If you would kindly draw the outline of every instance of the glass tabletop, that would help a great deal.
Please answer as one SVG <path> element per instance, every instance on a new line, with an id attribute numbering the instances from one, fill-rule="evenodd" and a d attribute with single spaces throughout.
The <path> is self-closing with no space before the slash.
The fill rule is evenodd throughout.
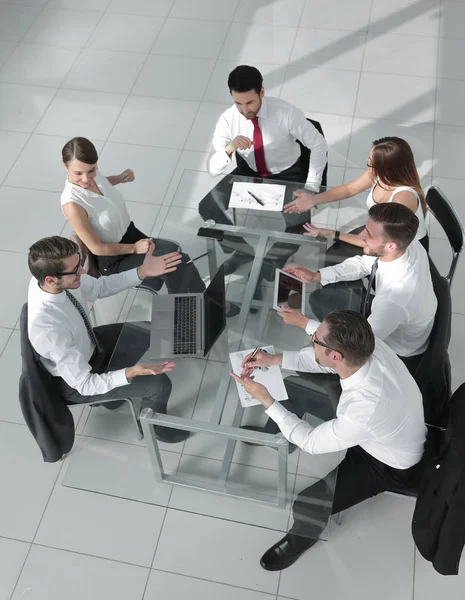
<path id="1" fill-rule="evenodd" d="M 309 190 L 303 183 L 283 181 L 276 179 L 253 178 L 232 174 L 223 176 L 213 188 L 200 201 L 198 207 L 199 213 L 205 222 L 211 220 L 217 224 L 236 225 L 244 224 L 248 216 L 254 216 L 264 229 L 282 231 L 290 233 L 303 233 L 303 223 L 309 222 L 311 218 L 310 211 L 306 211 L 300 214 L 288 214 L 283 211 L 283 207 L 293 200 L 295 192 L 304 190 L 311 195 L 324 192 L 327 188 L 320 186 L 318 190 Z"/>
<path id="2" fill-rule="evenodd" d="M 292 521 L 292 503 L 297 493 L 306 507 L 299 519 L 312 523 L 320 537 L 326 537 L 340 455 L 313 456 L 289 446 L 281 433 L 261 433 L 240 429 L 241 425 L 264 426 L 267 418 L 261 405 L 243 408 L 239 400 L 238 386 L 229 375 L 231 370 L 230 353 L 246 351 L 260 345 L 272 353 L 300 349 L 310 343 L 304 329 L 286 325 L 274 308 L 276 270 L 288 263 L 301 264 L 314 271 L 322 266 L 327 243 L 293 233 L 286 233 L 286 222 L 280 213 L 281 231 L 276 217 L 270 229 L 255 226 L 219 224 L 206 229 L 208 237 L 197 236 L 198 225 L 204 225 L 202 218 L 186 225 L 175 214 L 167 215 L 161 229 L 153 234 L 154 238 L 176 240 L 186 255 L 183 262 L 209 252 L 193 263 L 196 269 L 195 282 L 199 279 L 207 286 L 232 255 L 225 242 L 226 235 L 235 252 L 240 251 L 245 258 L 225 279 L 226 309 L 232 316 L 226 318 L 226 326 L 206 356 L 174 358 L 176 366 L 169 376 L 173 385 L 165 417 L 147 410 L 142 415 L 145 440 L 137 440 L 137 429 L 128 405 L 115 410 L 93 407 L 82 426 L 80 442 L 73 452 L 63 484 L 68 486 L 286 532 Z M 141 353 L 140 362 L 164 362 L 154 357 L 152 323 L 155 303 L 167 296 L 167 285 L 145 280 L 143 288 L 131 291 L 121 312 L 122 330 L 108 369 L 120 368 L 129 344 L 137 338 Z M 327 395 L 332 384 L 322 376 L 307 377 L 283 370 L 286 393 L 291 400 L 297 399 L 305 408 L 304 418 L 314 426 L 335 416 L 335 402 Z M 160 418 L 175 419 L 168 426 L 192 432 L 184 442 L 172 444 L 157 441 L 154 426 L 160 426 Z M 186 272 L 176 282 L 181 289 L 192 285 L 193 275 Z M 308 285 L 303 303 L 306 316 L 312 317 L 307 297 L 316 287 Z M 309 529 L 304 525 L 294 532 L 306 536 Z M 286 194 L 299 184 L 286 184 Z M 218 231 L 225 233 L 220 241 L 213 236 Z M 268 219 L 260 214 L 257 219 Z"/>

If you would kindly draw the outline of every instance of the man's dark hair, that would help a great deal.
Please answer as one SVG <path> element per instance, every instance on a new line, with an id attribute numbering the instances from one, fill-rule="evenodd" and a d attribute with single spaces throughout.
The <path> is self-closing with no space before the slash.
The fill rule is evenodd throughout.
<path id="1" fill-rule="evenodd" d="M 233 70 L 229 75 L 228 80 L 228 85 L 230 93 L 234 92 L 241 93 L 253 90 L 259 95 L 263 86 L 263 78 L 260 72 L 255 67 L 244 65 L 240 65 Z"/>
<path id="2" fill-rule="evenodd" d="M 349 366 L 360 366 L 364 364 L 373 353 L 375 346 L 375 338 L 369 322 L 359 313 L 351 310 L 338 310 L 330 313 L 325 317 L 323 322 L 327 325 L 328 331 L 325 337 L 324 342 L 333 349 L 339 351 L 343 356 Z M 331 350 L 326 350 L 327 354 Z"/>
<path id="3" fill-rule="evenodd" d="M 72 241 L 66 238 L 57 236 L 45 238 L 38 241 L 29 248 L 28 260 L 28 264 L 30 271 L 35 278 L 42 284 L 47 276 L 57 277 L 60 272 L 65 270 L 64 260 L 72 256 L 78 252 L 78 246 Z"/>
<path id="4" fill-rule="evenodd" d="M 383 228 L 383 234 L 386 242 L 395 242 L 400 250 L 407 248 L 414 239 L 417 233 L 419 225 L 418 217 L 407 207 L 399 203 L 390 202 L 373 205 L 369 210 L 369 216 L 373 221 L 381 224 Z"/>

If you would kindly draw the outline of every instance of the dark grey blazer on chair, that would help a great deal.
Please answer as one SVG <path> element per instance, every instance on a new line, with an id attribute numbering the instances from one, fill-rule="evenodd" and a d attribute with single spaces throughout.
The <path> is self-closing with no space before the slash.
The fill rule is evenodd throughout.
<path id="1" fill-rule="evenodd" d="M 74 444 L 75 430 L 73 417 L 65 401 L 58 395 L 53 382 L 53 378 L 42 366 L 39 361 L 39 356 L 32 347 L 28 337 L 28 307 L 26 302 L 22 308 L 20 320 L 20 334 L 22 365 L 22 372 L 19 383 L 19 397 L 22 414 L 29 429 L 36 441 L 41 451 L 45 462 L 56 462 L 71 450 Z"/>
<path id="2" fill-rule="evenodd" d="M 464 517 L 465 491 L 465 384 L 462 384 L 454 393 L 448 405 L 449 416 L 440 451 L 425 468 L 419 489 L 412 524 L 412 532 L 415 543 L 420 553 L 426 560 L 431 561 L 435 570 L 444 575 L 458 575 L 460 559 L 465 543 L 465 521 Z"/>

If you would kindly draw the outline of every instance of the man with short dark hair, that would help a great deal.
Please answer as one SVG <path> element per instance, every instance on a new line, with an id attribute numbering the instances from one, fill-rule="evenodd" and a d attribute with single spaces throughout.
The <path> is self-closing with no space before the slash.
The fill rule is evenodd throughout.
<path id="1" fill-rule="evenodd" d="M 281 180 L 298 181 L 316 186 L 320 185 L 323 172 L 327 162 L 327 144 L 325 139 L 307 119 L 302 111 L 281 99 L 266 96 L 261 73 L 255 67 L 242 65 L 235 68 L 229 75 L 228 86 L 235 104 L 224 112 L 217 124 L 212 141 L 214 152 L 208 161 L 208 169 L 211 175 L 216 176 L 223 172 L 231 161 L 232 155 L 237 152 L 243 160 L 238 160 L 238 166 L 234 173 L 247 176 L 276 178 Z M 301 151 L 297 139 L 311 151 L 308 172 L 302 174 L 300 163 Z"/>
<path id="2" fill-rule="evenodd" d="M 364 255 L 350 258 L 337 265 L 325 267 L 315 273 L 301 266 L 287 266 L 286 271 L 309 283 L 321 282 L 323 286 L 341 281 L 353 281 L 369 276 L 368 288 L 362 299 L 361 310 L 373 329 L 375 336 L 383 340 L 405 362 L 411 373 L 415 371 L 421 357 L 427 347 L 437 308 L 437 302 L 432 283 L 427 253 L 420 243 L 414 239 L 418 228 L 418 218 L 409 208 L 397 203 L 384 203 L 371 207 L 365 229 L 360 235 L 365 242 Z M 338 289 L 328 286 L 314 292 L 310 297 L 310 304 L 315 315 L 321 320 L 331 310 L 347 307 L 347 299 Z M 281 315 L 286 323 L 306 328 L 307 320 L 303 315 L 285 310 Z M 355 295 L 355 300 L 359 305 L 360 297 Z"/>
<path id="3" fill-rule="evenodd" d="M 149 407 L 158 412 L 165 413 L 171 389 L 171 383 L 166 373 L 171 371 L 175 365 L 172 361 L 161 364 L 136 364 L 148 347 L 148 340 L 139 329 L 125 339 L 124 350 L 120 346 L 118 356 L 112 356 L 123 324 L 119 323 L 92 328 L 88 314 L 88 303 L 112 295 L 140 284 L 143 279 L 173 272 L 181 261 L 181 255 L 176 252 L 157 257 L 153 256 L 154 243 L 149 249 L 142 265 L 136 269 L 96 279 L 87 275 L 82 267 L 77 245 L 69 239 L 56 236 L 39 240 L 29 248 L 28 264 L 33 277 L 30 282 L 28 296 L 28 336 L 44 367 L 54 378 L 54 382 L 61 397 L 69 403 L 85 403 L 123 398 L 142 398 L 142 408 Z M 165 427 L 155 427 L 157 438 L 168 443 L 183 441 L 189 433 Z M 113 370 L 107 370 L 111 357 Z"/>
<path id="4" fill-rule="evenodd" d="M 236 153 L 237 167 L 232 173 L 243 176 L 259 177 L 305 183 L 314 188 L 319 188 L 327 161 L 328 146 L 325 139 L 300 110 L 283 100 L 265 95 L 262 75 L 254 66 L 240 65 L 229 74 L 228 86 L 235 104 L 224 112 L 216 126 L 212 143 L 214 151 L 207 161 L 209 175 L 216 176 L 224 172 Z M 241 265 L 253 260 L 254 250 L 244 239 L 226 237 L 220 244 L 226 253 L 236 250 L 224 264 L 225 274 L 230 275 Z M 283 266 L 288 257 L 295 252 L 295 246 L 278 242 L 268 252 L 263 264 L 260 280 L 264 277 L 273 280 L 275 268 Z M 217 207 L 210 194 L 199 204 L 199 212 L 205 220 L 212 219 L 217 223 L 231 224 L 221 207 Z M 301 160 L 301 148 L 297 140 L 310 151 L 310 163 Z M 261 299 L 261 293 L 258 285 L 254 298 Z"/>
<path id="5" fill-rule="evenodd" d="M 293 504 L 294 524 L 287 535 L 268 550 L 261 558 L 261 564 L 264 569 L 273 571 L 288 568 L 304 552 L 316 543 L 327 523 L 329 517 L 389 489 L 399 488 L 408 483 L 414 467 L 422 457 L 426 433 L 421 392 L 405 366 L 385 343 L 375 338 L 368 322 L 358 312 L 342 310 L 329 313 L 322 322 L 308 321 L 307 328 L 313 347 L 307 347 L 299 352 L 285 352 L 281 355 L 271 355 L 261 351 L 248 363 L 249 356 L 245 357 L 241 377 L 231 374 L 248 393 L 262 403 L 268 416 L 273 419 L 288 440 L 310 454 L 317 455 L 348 450 L 338 468 L 334 498 L 324 479 L 299 493 Z M 254 368 L 279 364 L 282 368 L 317 373 L 335 373 L 339 375 L 342 391 L 335 418 L 314 428 L 301 418 L 308 408 L 304 399 L 291 398 L 287 403 L 291 410 L 273 399 L 265 386 L 252 380 Z M 327 478 L 333 481 L 335 472 Z"/>

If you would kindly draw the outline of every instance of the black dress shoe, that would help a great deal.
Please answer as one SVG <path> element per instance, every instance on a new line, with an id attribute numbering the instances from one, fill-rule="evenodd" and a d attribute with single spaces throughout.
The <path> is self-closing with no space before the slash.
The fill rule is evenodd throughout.
<path id="1" fill-rule="evenodd" d="M 294 535 L 289 533 L 266 551 L 259 561 L 263 569 L 270 571 L 277 571 L 285 569 L 292 565 L 304 552 L 315 544 L 319 540 Z"/>
<path id="2" fill-rule="evenodd" d="M 248 430 L 250 431 L 265 432 L 265 428 L 260 426 L 246 425 L 239 427 L 242 429 Z M 296 445 L 289 443 L 289 447 L 288 454 L 292 454 L 295 450 L 296 449 Z M 254 446 L 262 446 L 262 444 L 250 442 L 244 442 L 246 441 L 242 442 L 247 445 Z M 277 449 L 274 446 L 273 449 Z"/>
<path id="3" fill-rule="evenodd" d="M 158 441 L 161 441 L 167 443 L 178 443 L 183 441 L 189 437 L 191 433 L 190 431 L 180 430 L 168 427 L 162 426 L 154 426 L 154 430 Z"/>
<path id="4" fill-rule="evenodd" d="M 242 265 L 252 261 L 255 256 L 235 251 L 230 258 L 229 258 L 223 263 L 224 271 L 224 275 L 227 276 L 233 273 Z"/>
<path id="5" fill-rule="evenodd" d="M 102 406 L 108 410 L 113 410 L 117 409 L 126 404 L 126 400 L 118 400 L 120 401 L 116 401 L 105 403 L 107 404 L 96 405 L 96 407 L 101 406 Z"/>

